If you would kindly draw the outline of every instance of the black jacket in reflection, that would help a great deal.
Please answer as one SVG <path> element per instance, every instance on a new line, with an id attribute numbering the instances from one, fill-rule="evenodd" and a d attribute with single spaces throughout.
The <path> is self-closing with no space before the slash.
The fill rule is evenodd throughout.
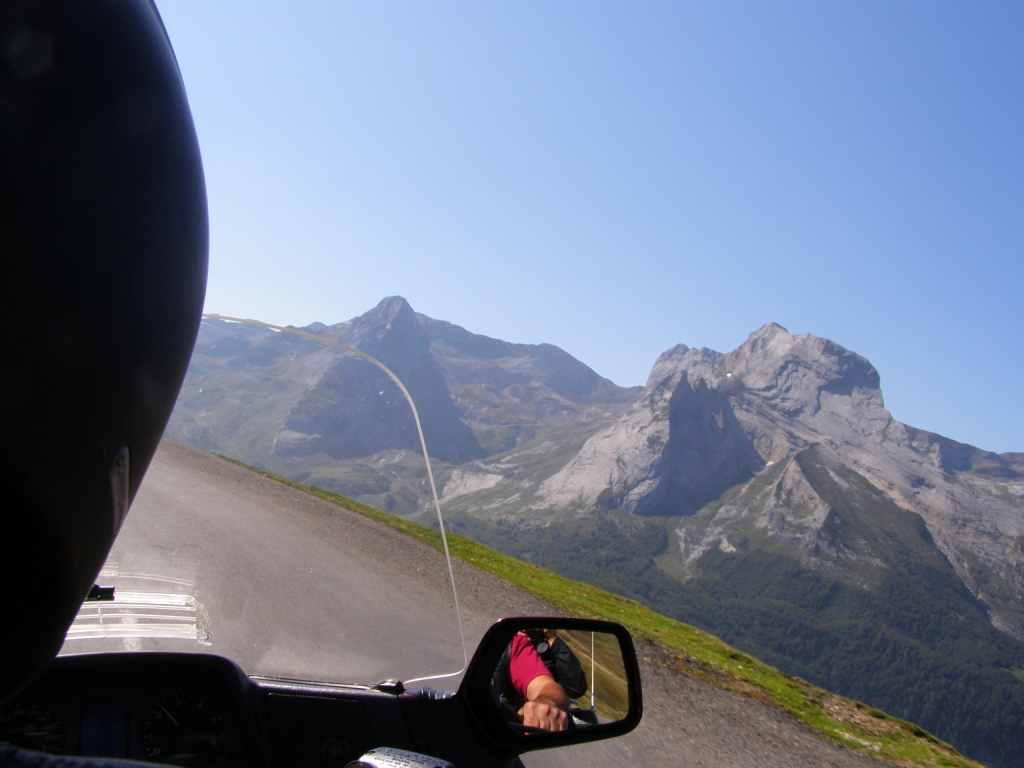
<path id="1" fill-rule="evenodd" d="M 588 688 L 587 678 L 578 659 L 565 642 L 557 637 L 549 644 L 545 641 L 536 646 L 539 656 L 550 672 L 555 681 L 560 684 L 568 697 L 572 699 L 577 699 L 585 694 Z M 540 650 L 546 645 L 546 649 Z"/>

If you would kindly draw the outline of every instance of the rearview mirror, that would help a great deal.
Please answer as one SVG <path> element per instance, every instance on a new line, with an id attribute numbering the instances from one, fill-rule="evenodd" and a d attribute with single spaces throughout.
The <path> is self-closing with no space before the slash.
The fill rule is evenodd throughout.
<path id="1" fill-rule="evenodd" d="M 629 632 L 619 624 L 598 620 L 545 617 L 520 617 L 499 620 L 488 630 L 473 657 L 457 695 L 460 705 L 496 747 L 521 753 L 527 751 L 603 739 L 627 733 L 635 728 L 642 716 L 641 684 L 635 650 Z"/>

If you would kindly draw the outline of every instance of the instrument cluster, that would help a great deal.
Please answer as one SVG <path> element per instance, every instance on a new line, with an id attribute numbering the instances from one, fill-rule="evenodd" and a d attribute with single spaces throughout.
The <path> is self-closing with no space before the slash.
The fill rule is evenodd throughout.
<path id="1" fill-rule="evenodd" d="M 21 696 L 0 706 L 0 741 L 45 753 L 142 760 L 190 768 L 247 766 L 243 733 L 253 729 L 247 718 L 243 686 L 238 668 L 218 657 L 196 655 L 172 660 L 161 654 L 129 654 L 116 659 L 120 663 L 99 665 L 88 657 L 64 657 Z"/>

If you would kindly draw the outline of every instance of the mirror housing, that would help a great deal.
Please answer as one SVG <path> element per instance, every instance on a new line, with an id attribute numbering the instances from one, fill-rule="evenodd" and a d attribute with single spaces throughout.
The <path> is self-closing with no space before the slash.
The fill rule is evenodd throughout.
<path id="1" fill-rule="evenodd" d="M 482 639 L 470 663 L 456 696 L 456 700 L 470 722 L 476 725 L 490 743 L 501 751 L 519 753 L 605 739 L 623 735 L 633 730 L 642 719 L 642 693 L 638 662 L 631 636 L 623 625 L 603 620 L 556 617 L 515 617 L 501 619 L 491 626 Z M 492 679 L 503 655 L 515 636 L 522 631 L 535 630 L 540 627 L 569 632 L 600 633 L 617 639 L 628 698 L 628 708 L 621 719 L 557 731 L 544 731 L 510 723 L 502 714 L 493 692 Z"/>

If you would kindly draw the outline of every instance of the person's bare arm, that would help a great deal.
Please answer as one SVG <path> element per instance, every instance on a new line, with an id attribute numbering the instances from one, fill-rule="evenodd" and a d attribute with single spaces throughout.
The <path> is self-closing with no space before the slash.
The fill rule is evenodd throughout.
<path id="1" fill-rule="evenodd" d="M 553 731 L 561 731 L 567 728 L 570 702 L 560 685 L 550 675 L 539 675 L 530 682 L 527 691 L 527 701 L 519 712 L 523 717 L 523 724 Z"/>

